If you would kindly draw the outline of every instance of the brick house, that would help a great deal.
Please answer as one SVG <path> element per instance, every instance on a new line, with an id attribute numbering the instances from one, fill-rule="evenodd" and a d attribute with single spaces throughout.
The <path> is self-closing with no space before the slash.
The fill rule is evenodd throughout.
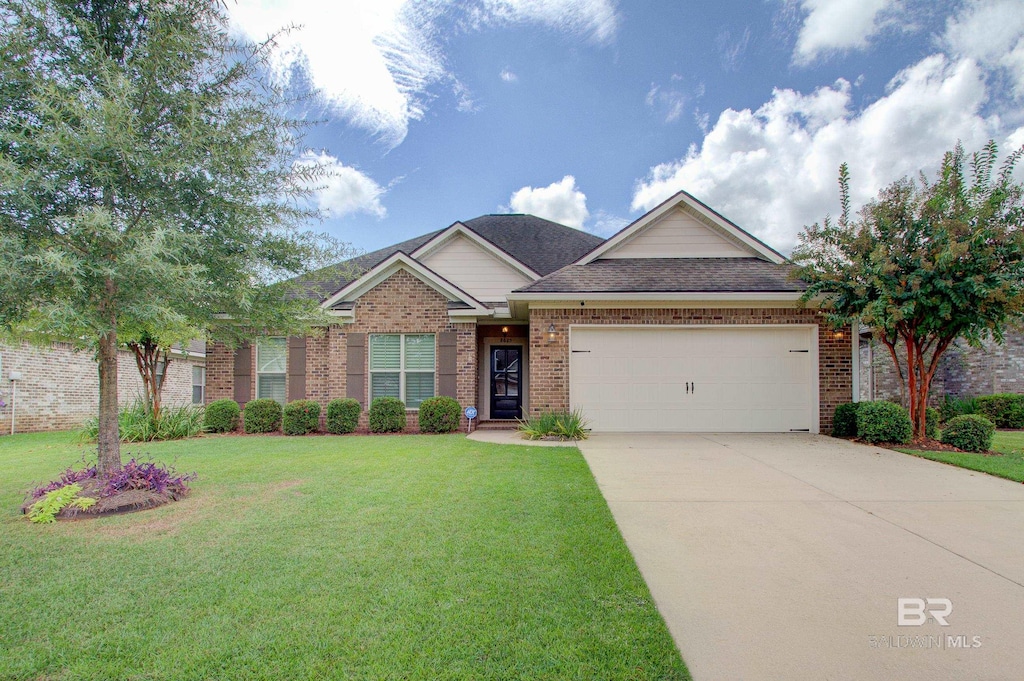
<path id="1" fill-rule="evenodd" d="M 25 343 L 0 346 L 0 435 L 11 433 L 12 417 L 16 432 L 33 432 L 77 428 L 89 419 L 96 418 L 98 412 L 99 388 L 97 365 L 91 352 L 75 349 L 71 343 L 57 342 L 47 347 L 37 347 Z M 170 362 L 163 368 L 166 372 L 162 394 L 163 402 L 167 406 L 202 405 L 205 399 L 205 343 L 197 340 L 186 349 L 172 348 Z M 143 386 L 133 353 L 123 349 L 118 355 L 118 388 L 119 401 L 122 407 L 143 398 Z M 12 375 L 19 377 L 12 382 Z"/>
<path id="2" fill-rule="evenodd" d="M 370 253 L 306 279 L 307 289 L 337 321 L 315 338 L 268 337 L 233 351 L 214 343 L 207 353 L 207 401 L 230 397 L 243 404 L 257 396 L 285 401 L 306 398 L 325 403 L 337 397 L 355 397 L 365 408 L 375 396 L 396 396 L 407 404 L 411 430 L 416 428 L 416 406 L 429 395 L 452 395 L 463 407 L 475 405 L 483 421 L 508 421 L 552 410 L 580 409 L 596 431 L 676 431 L 829 432 L 833 408 L 854 394 L 857 354 L 851 333 L 827 330 L 817 311 L 797 304 L 805 286 L 791 278 L 785 258 L 691 196 L 681 191 L 607 240 L 529 215 L 486 215 Z"/>

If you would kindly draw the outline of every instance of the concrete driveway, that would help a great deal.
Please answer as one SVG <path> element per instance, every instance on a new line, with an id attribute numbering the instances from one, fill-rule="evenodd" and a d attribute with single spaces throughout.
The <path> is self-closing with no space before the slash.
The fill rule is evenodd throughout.
<path id="1" fill-rule="evenodd" d="M 902 679 L 1024 679 L 1024 485 L 880 449 L 819 436 L 742 434 L 674 435 L 597 434 L 579 445 L 696 681 L 745 680 Z M 942 627 L 932 618 L 916 626 L 918 602 L 907 603 L 903 627 L 898 624 L 899 598 L 948 599 L 952 609 Z M 929 607 L 941 617 L 948 605 L 937 601 Z"/>

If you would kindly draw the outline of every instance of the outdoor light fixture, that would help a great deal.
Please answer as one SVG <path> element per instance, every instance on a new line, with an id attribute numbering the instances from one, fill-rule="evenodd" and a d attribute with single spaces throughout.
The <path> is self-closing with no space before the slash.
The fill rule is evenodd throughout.
<path id="1" fill-rule="evenodd" d="M 556 328 L 553 323 L 549 325 L 548 332 L 548 342 L 552 344 L 555 340 L 556 334 Z"/>
<path id="2" fill-rule="evenodd" d="M 842 331 L 835 331 L 833 335 L 835 339 L 840 339 L 844 337 L 844 335 Z"/>
<path id="3" fill-rule="evenodd" d="M 501 329 L 502 337 L 504 338 L 508 336 L 509 331 L 509 327 L 504 325 Z"/>

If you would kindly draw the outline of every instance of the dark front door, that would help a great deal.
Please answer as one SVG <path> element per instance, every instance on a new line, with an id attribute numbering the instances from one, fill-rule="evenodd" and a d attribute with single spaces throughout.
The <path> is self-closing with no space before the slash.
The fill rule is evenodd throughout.
<path id="1" fill-rule="evenodd" d="M 490 372 L 491 400 L 490 419 L 516 419 L 521 418 L 522 395 L 521 390 L 522 366 L 522 346 L 494 346 L 490 352 Z"/>

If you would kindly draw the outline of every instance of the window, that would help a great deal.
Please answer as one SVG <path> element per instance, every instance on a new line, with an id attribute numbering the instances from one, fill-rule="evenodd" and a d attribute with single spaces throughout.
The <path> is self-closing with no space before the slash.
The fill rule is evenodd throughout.
<path id="1" fill-rule="evenodd" d="M 257 398 L 267 398 L 276 400 L 283 405 L 286 400 L 286 356 L 287 352 L 286 339 L 282 337 L 271 337 L 262 339 L 257 344 Z"/>
<path id="2" fill-rule="evenodd" d="M 423 400 L 434 396 L 435 338 L 434 334 L 372 334 L 369 339 L 370 349 L 370 400 L 383 396 L 396 397 L 402 400 L 408 408 L 418 408 Z"/>
<path id="3" fill-rule="evenodd" d="M 192 402 L 195 406 L 204 404 L 205 396 L 205 389 L 206 371 L 204 366 L 192 366 Z"/>

